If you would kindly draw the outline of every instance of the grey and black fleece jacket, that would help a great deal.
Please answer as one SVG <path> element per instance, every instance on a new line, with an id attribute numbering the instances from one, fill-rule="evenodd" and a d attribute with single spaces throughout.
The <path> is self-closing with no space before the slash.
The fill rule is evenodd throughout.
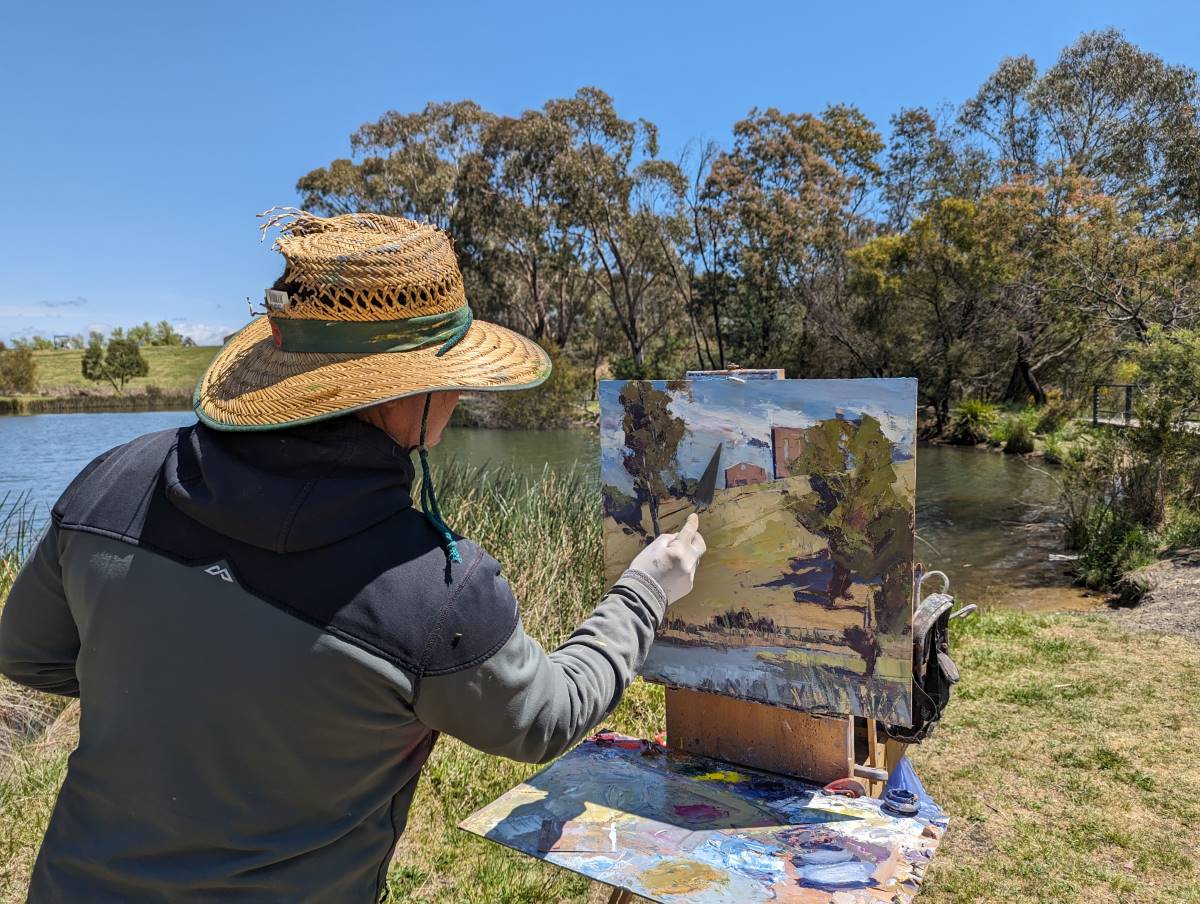
<path id="1" fill-rule="evenodd" d="M 549 655 L 522 630 L 517 603 L 494 558 L 462 539 L 463 563 L 450 565 L 435 532 L 411 502 L 412 460 L 381 431 L 355 419 L 341 418 L 297 429 L 262 433 L 219 433 L 200 425 L 144 436 L 99 457 L 76 478 L 53 509 L 52 523 L 11 589 L 0 623 L 0 672 L 26 686 L 81 699 L 80 734 L 34 870 L 30 902 L 370 902 L 381 895 L 388 861 L 404 826 L 420 771 L 441 731 L 489 753 L 540 763 L 575 745 L 615 707 L 647 652 L 668 603 L 654 579 L 628 572 L 565 643 Z"/>

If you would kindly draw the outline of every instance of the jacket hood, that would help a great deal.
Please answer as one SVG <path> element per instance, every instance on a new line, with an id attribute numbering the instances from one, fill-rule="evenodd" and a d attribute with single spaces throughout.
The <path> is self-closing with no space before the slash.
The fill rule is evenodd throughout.
<path id="1" fill-rule="evenodd" d="M 199 424 L 179 431 L 179 440 L 162 465 L 168 501 L 192 519 L 225 536 L 278 553 L 298 553 L 338 542 L 411 507 L 414 472 L 410 451 L 398 446 L 385 432 L 350 416 L 297 428 L 262 432 L 220 432 Z"/>

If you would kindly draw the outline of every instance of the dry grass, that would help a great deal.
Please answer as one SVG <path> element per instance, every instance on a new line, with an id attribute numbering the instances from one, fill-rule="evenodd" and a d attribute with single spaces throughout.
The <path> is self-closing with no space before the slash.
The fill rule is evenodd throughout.
<path id="1" fill-rule="evenodd" d="M 965 676 L 943 726 L 913 757 L 928 787 L 952 815 L 952 826 L 928 876 L 923 902 L 1200 902 L 1199 782 L 1191 759 L 1199 743 L 1194 689 L 1200 684 L 1200 646 L 1179 639 L 1121 634 L 1104 618 L 988 613 L 958 634 L 956 651 Z M 531 483 L 506 471 L 483 477 L 468 468 L 441 467 L 438 485 L 447 520 L 459 531 L 479 539 L 504 562 L 523 606 L 525 626 L 548 646 L 560 641 L 586 615 L 602 591 L 599 515 L 594 481 L 571 475 Z M 605 901 L 601 887 L 458 831 L 456 822 L 533 772 L 534 768 L 489 757 L 444 737 L 425 772 L 388 880 L 392 901 L 476 904 Z M 11 754 L 7 771 L 0 770 L 0 899 L 20 900 L 74 737 L 72 706 L 42 740 L 25 744 Z M 661 689 L 638 682 L 610 721 L 613 726 L 645 737 L 662 729 Z"/>

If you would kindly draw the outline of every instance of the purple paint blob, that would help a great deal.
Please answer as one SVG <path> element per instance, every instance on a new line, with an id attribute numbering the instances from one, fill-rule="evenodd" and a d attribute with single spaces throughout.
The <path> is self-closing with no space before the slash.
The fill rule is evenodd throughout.
<path id="1" fill-rule="evenodd" d="M 676 814 L 690 821 L 704 821 L 721 819 L 729 816 L 728 811 L 714 805 L 705 803 L 677 805 L 673 807 Z"/>

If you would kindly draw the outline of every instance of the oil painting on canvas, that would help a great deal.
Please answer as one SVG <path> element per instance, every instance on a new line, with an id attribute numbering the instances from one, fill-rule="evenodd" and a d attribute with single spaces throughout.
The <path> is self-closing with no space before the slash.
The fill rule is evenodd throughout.
<path id="1" fill-rule="evenodd" d="M 842 380 L 760 380 L 701 379 L 689 381 L 606 381 L 601 383 L 601 469 L 606 570 L 614 580 L 638 550 L 662 532 L 676 531 L 697 505 L 698 483 L 719 447 L 716 489 L 699 517 L 707 545 L 691 595 L 672 606 L 642 673 L 648 680 L 812 712 L 849 713 L 903 725 L 911 722 L 911 634 L 915 513 L 915 381 L 906 379 Z"/>

